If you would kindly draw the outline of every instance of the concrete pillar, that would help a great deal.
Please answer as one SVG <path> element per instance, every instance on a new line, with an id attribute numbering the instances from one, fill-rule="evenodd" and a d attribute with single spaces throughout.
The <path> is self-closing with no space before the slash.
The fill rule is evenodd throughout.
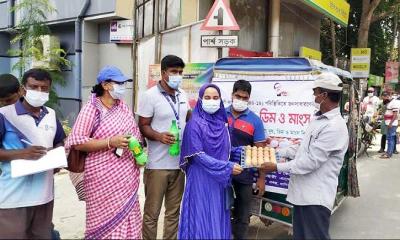
<path id="1" fill-rule="evenodd" d="M 270 0 L 270 9 L 269 30 L 269 50 L 273 52 L 273 57 L 278 57 L 279 51 L 279 42 L 280 38 L 279 34 L 280 18 L 280 7 L 281 1 L 279 0 Z"/>

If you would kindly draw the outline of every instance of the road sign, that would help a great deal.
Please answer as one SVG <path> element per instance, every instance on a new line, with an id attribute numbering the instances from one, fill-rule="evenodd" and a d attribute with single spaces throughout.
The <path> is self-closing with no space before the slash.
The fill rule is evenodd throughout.
<path id="1" fill-rule="evenodd" d="M 354 78 L 368 78 L 369 76 L 370 69 L 371 49 L 369 48 L 352 48 L 351 51 L 351 68 L 350 66 L 351 73 Z"/>
<path id="2" fill-rule="evenodd" d="M 200 29 L 201 30 L 240 30 L 240 28 L 235 19 L 226 1 L 227 0 L 215 0 L 215 1 L 204 22 Z"/>
<path id="3" fill-rule="evenodd" d="M 201 38 L 201 47 L 207 48 L 220 47 L 237 47 L 238 45 L 238 36 L 234 35 L 202 35 Z"/>

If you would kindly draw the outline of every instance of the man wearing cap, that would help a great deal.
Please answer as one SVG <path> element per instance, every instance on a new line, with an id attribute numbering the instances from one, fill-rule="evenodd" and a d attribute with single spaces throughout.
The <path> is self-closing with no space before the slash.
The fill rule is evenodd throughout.
<path id="1" fill-rule="evenodd" d="M 346 124 L 340 113 L 339 105 L 342 89 L 342 83 L 339 77 L 332 73 L 327 72 L 319 74 L 314 82 L 313 94 L 315 98 L 315 105 L 318 111 L 308 128 L 301 144 L 294 155 L 292 149 L 283 149 L 278 153 L 282 156 L 293 160 L 283 163 L 263 163 L 262 168 L 267 172 L 272 172 L 277 171 L 290 173 L 290 180 L 287 197 L 287 201 L 293 204 L 293 229 L 293 239 L 329 239 L 329 229 L 330 217 L 333 207 L 337 189 L 338 181 L 338 177 L 348 145 L 349 138 Z"/>
<path id="2" fill-rule="evenodd" d="M 364 116 L 367 117 L 368 121 L 369 122 L 370 122 L 377 112 L 379 105 L 380 100 L 379 99 L 378 97 L 374 95 L 374 88 L 369 86 L 367 95 L 368 94 L 363 100 L 364 107 L 365 111 Z"/>

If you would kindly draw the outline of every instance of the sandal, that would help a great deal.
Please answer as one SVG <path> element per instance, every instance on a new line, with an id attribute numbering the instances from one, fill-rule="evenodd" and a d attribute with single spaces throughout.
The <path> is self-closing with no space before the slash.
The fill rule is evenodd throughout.
<path id="1" fill-rule="evenodd" d="M 379 157 L 382 159 L 390 159 L 391 158 L 388 154 L 384 154 Z"/>

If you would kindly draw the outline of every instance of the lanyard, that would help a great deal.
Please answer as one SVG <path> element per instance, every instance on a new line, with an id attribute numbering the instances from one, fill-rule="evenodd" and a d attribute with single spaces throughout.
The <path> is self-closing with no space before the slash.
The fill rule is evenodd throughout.
<path id="1" fill-rule="evenodd" d="M 165 92 L 162 92 L 162 95 L 165 97 L 173 111 L 176 119 L 177 121 L 178 129 L 182 129 L 180 127 L 180 116 L 179 118 L 180 106 L 179 95 L 176 96 L 176 101 L 178 105 L 178 111 L 176 111 L 176 110 L 173 103 L 170 98 Z"/>

